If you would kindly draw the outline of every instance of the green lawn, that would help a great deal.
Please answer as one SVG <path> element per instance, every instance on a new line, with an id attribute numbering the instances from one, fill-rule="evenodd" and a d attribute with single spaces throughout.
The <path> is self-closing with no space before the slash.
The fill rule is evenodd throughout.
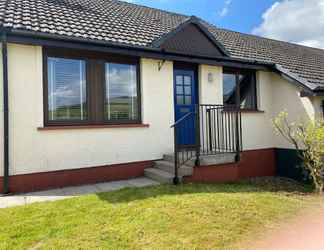
<path id="1" fill-rule="evenodd" d="M 312 204 L 315 200 L 313 196 L 305 195 L 303 187 L 293 184 L 280 183 L 277 185 L 261 181 L 256 184 L 249 183 L 218 185 L 204 185 L 188 184 L 175 187 L 166 185 L 144 188 L 129 188 L 113 192 L 87 196 L 54 202 L 33 204 L 28 206 L 5 209 L 0 209 L 0 249 L 230 249 L 238 242 L 277 223 L 282 219 L 293 215 L 300 209 Z"/>

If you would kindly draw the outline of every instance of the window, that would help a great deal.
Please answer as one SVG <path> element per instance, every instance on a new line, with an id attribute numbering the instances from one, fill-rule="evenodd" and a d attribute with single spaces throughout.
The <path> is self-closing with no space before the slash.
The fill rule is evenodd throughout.
<path id="1" fill-rule="evenodd" d="M 257 99 L 256 88 L 255 71 L 245 71 L 241 70 L 225 69 L 223 75 L 223 97 L 224 105 L 240 105 L 241 109 L 253 110 L 257 110 Z"/>
<path id="2" fill-rule="evenodd" d="M 85 61 L 50 57 L 48 59 L 48 110 L 49 114 L 48 118 L 50 121 L 67 120 L 81 120 L 79 121 L 87 120 L 86 89 L 86 82 Z"/>
<path id="3" fill-rule="evenodd" d="M 70 51 L 57 49 L 52 49 L 46 48 L 44 51 L 44 78 L 45 82 L 44 89 L 44 109 L 45 125 L 82 125 L 141 123 L 140 104 L 140 97 L 138 75 L 138 58 L 124 58 L 113 55 L 93 52 Z"/>
<path id="4" fill-rule="evenodd" d="M 110 121 L 119 120 L 126 120 L 126 121 L 138 119 L 138 102 L 136 66 L 134 65 L 121 64 L 111 63 L 105 63 L 105 80 L 106 84 L 105 89 L 105 119 Z"/>
<path id="5" fill-rule="evenodd" d="M 192 103 L 192 80 L 191 76 L 176 75 L 176 101 L 178 105 L 191 105 Z"/>

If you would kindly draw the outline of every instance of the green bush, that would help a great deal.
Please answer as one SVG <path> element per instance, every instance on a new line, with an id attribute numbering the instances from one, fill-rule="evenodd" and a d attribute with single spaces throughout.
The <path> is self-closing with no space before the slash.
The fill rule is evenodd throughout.
<path id="1" fill-rule="evenodd" d="M 282 136 L 297 149 L 298 155 L 303 161 L 303 165 L 309 172 L 315 187 L 316 191 L 321 194 L 323 193 L 324 185 L 324 119 L 319 119 L 314 121 L 310 121 L 306 123 L 289 123 L 287 118 L 289 114 L 286 112 L 282 112 L 273 120 L 273 124 L 278 134 Z"/>

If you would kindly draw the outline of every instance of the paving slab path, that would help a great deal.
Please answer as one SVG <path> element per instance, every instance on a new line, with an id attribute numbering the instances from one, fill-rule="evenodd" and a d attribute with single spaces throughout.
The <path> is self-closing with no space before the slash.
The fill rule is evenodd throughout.
<path id="1" fill-rule="evenodd" d="M 127 180 L 117 181 L 87 185 L 55 189 L 43 191 L 27 193 L 8 196 L 0 196 L 0 208 L 4 208 L 25 205 L 37 202 L 53 201 L 58 200 L 70 198 L 83 195 L 112 191 L 120 189 L 127 187 L 143 187 L 147 186 L 158 185 L 159 183 L 143 176 L 142 178 L 136 178 Z"/>
<path id="2" fill-rule="evenodd" d="M 324 208 L 323 206 L 320 208 L 316 208 L 313 210 L 309 210 L 290 221 L 286 224 L 282 226 L 275 232 L 269 233 L 269 235 L 266 235 L 264 239 L 254 244 L 250 243 L 250 247 L 245 249 L 254 250 L 324 250 Z"/>

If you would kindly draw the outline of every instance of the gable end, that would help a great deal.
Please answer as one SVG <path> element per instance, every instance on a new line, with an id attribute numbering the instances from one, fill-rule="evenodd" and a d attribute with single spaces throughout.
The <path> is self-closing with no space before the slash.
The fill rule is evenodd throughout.
<path id="1" fill-rule="evenodd" d="M 195 17 L 192 17 L 185 22 L 177 27 L 177 28 L 166 34 L 152 43 L 153 47 L 162 49 L 167 52 L 183 54 L 193 56 L 220 57 L 229 56 L 229 55 L 222 45 L 222 44 L 218 42 L 210 32 L 200 23 L 199 19 Z"/>

